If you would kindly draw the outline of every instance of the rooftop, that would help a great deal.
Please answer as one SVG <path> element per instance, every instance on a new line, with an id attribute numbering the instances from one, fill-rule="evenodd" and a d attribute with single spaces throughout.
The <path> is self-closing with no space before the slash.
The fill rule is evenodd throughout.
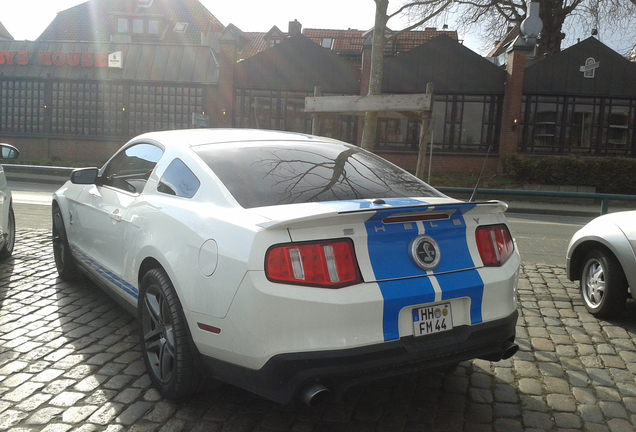
<path id="1" fill-rule="evenodd" d="M 223 25 L 197 0 L 91 0 L 58 13 L 56 17 L 38 38 L 39 41 L 113 42 L 151 42 L 191 44 L 202 44 L 202 34 L 222 31 Z"/>
<path id="2" fill-rule="evenodd" d="M 0 23 L 0 40 L 13 40 L 13 38 L 11 35 L 1 22 Z"/>

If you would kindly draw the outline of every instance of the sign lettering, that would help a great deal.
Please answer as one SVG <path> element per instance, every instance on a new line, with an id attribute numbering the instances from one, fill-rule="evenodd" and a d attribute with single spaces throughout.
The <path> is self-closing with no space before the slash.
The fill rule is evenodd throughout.
<path id="1" fill-rule="evenodd" d="M 586 60 L 585 65 L 580 67 L 580 72 L 584 72 L 584 78 L 594 78 L 595 76 L 595 70 L 600 67 L 600 62 L 598 62 L 593 58 L 591 57 Z"/>
<path id="2" fill-rule="evenodd" d="M 91 53 L 84 53 L 82 56 L 82 66 L 86 66 L 89 67 L 93 65 L 93 54 Z"/>
<path id="3" fill-rule="evenodd" d="M 57 52 L 41 51 L 37 53 L 38 64 L 41 66 L 61 66 L 68 65 L 72 67 L 80 66 L 87 67 L 97 67 L 102 68 L 109 67 L 109 56 L 107 53 L 73 52 Z M 0 51 L 0 65 L 19 65 L 23 66 L 29 64 L 29 51 Z M 118 52 L 119 58 L 117 67 L 121 68 L 123 64 L 121 52 Z"/>
<path id="4" fill-rule="evenodd" d="M 51 65 L 51 53 L 49 52 L 39 52 L 39 64 L 44 66 L 49 65 Z"/>
<path id="5" fill-rule="evenodd" d="M 9 65 L 13 65 L 17 63 L 19 65 L 24 65 L 28 64 L 28 52 L 24 51 L 17 52 L 13 51 L 0 51 L 0 65 L 5 64 Z M 17 55 L 17 60 L 15 59 Z"/>

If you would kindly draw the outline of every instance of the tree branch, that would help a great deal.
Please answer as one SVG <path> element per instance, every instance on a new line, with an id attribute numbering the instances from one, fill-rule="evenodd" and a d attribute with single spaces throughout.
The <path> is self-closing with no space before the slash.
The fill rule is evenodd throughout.
<path id="1" fill-rule="evenodd" d="M 392 33 L 390 36 L 386 37 L 386 41 L 392 40 L 403 34 L 412 30 L 420 26 L 424 23 L 429 21 L 433 18 L 438 15 L 446 9 L 454 0 L 445 0 L 443 4 L 436 10 L 424 18 L 420 19 L 419 21 L 414 24 L 399 31 Z M 424 3 L 428 4 L 433 3 L 439 3 L 439 1 L 435 2 L 415 2 L 418 3 Z M 401 10 L 405 8 L 410 5 L 405 5 Z M 393 13 L 389 18 L 396 16 Z M 410 4 L 414 7 L 416 5 Z"/>

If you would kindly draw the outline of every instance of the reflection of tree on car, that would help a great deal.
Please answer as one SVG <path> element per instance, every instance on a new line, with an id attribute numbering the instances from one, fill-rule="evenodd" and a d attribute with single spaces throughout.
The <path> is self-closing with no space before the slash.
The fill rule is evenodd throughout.
<path id="1" fill-rule="evenodd" d="M 418 196 L 442 196 L 439 192 L 383 159 L 353 146 L 326 148 L 319 143 L 306 145 L 302 150 L 284 143 L 256 149 L 248 144 L 231 143 L 226 146 L 215 146 L 196 151 L 228 187 L 243 207 L 311 202 L 385 198 L 398 198 Z"/>

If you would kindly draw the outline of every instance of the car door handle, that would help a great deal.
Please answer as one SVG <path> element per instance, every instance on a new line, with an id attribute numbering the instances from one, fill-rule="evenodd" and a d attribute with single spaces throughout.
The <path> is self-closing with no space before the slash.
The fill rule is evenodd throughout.
<path id="1" fill-rule="evenodd" d="M 110 213 L 110 215 L 111 219 L 115 222 L 119 222 L 123 219 L 122 218 L 121 214 L 119 214 L 119 210 L 117 208 L 114 212 Z"/>

